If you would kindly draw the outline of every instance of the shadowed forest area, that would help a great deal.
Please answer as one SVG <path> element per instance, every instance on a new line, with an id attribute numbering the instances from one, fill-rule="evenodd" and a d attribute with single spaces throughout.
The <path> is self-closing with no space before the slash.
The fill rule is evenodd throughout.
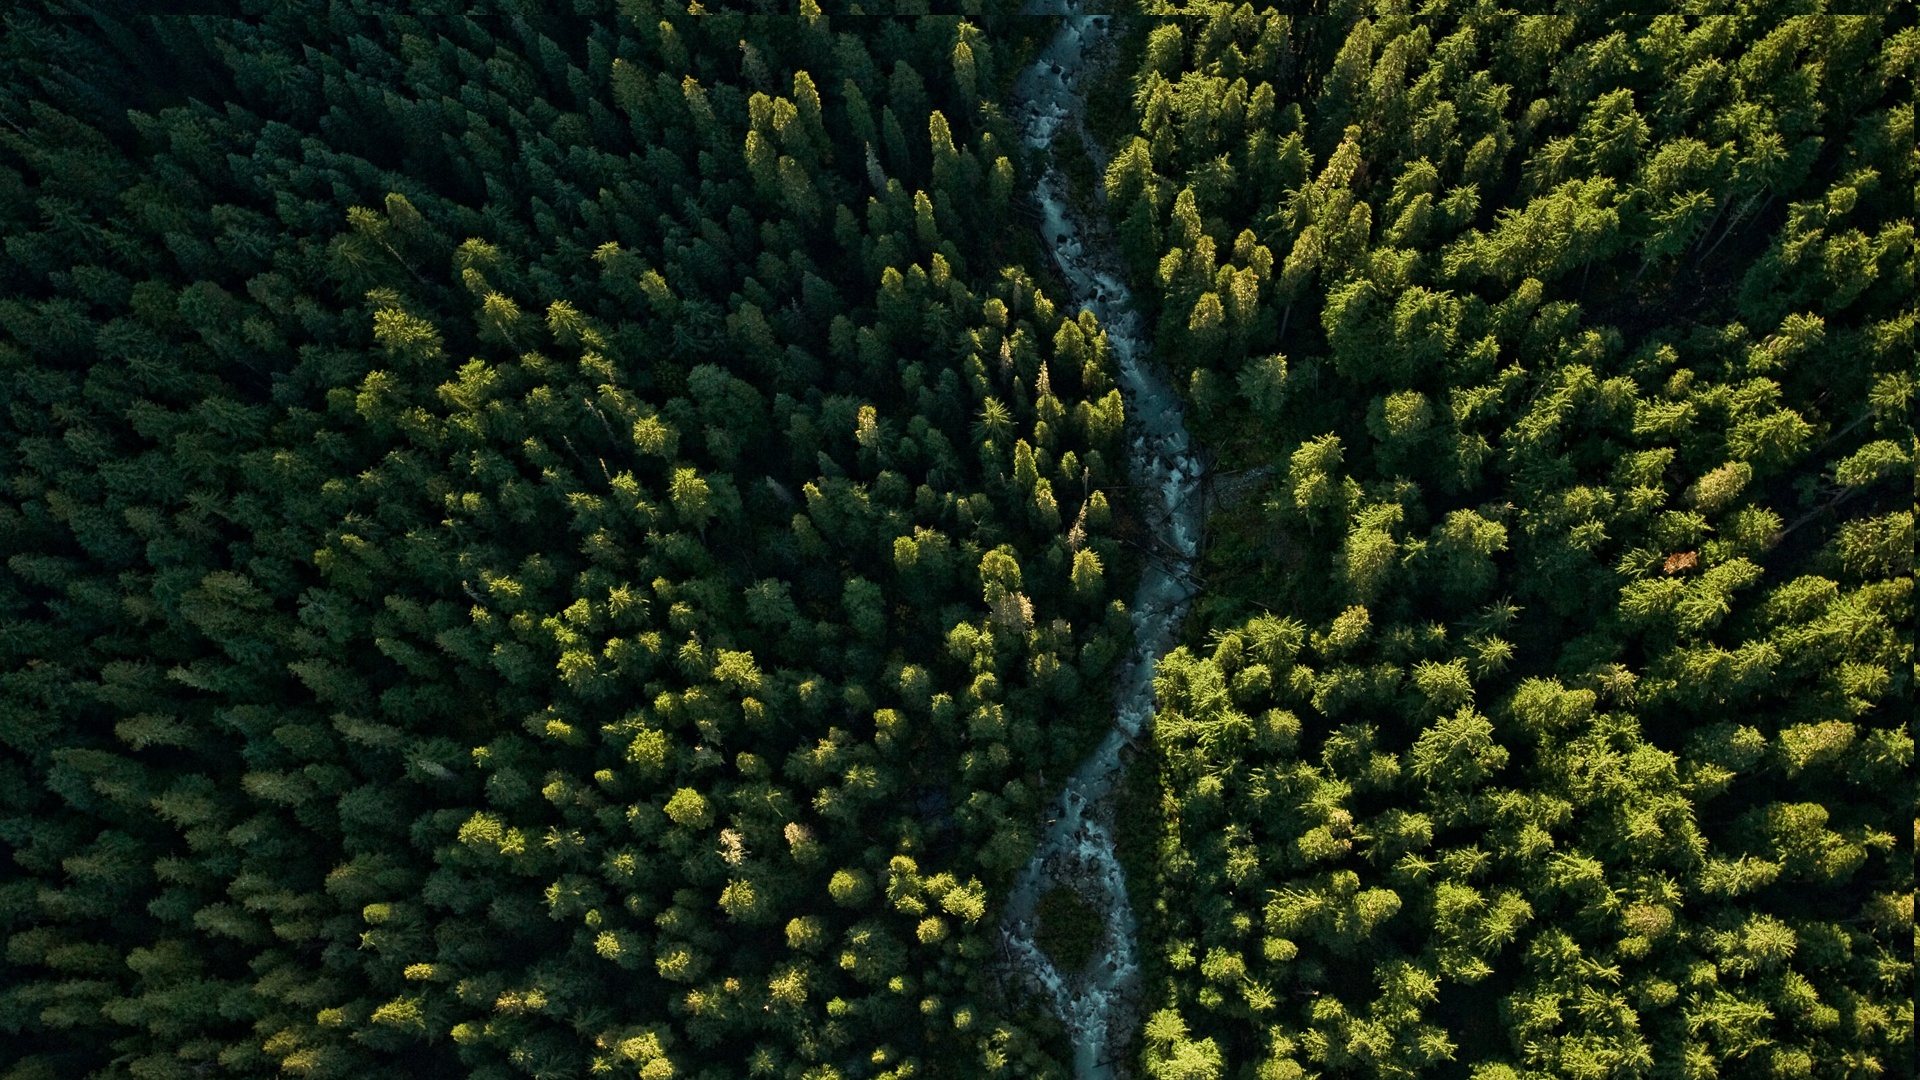
<path id="1" fill-rule="evenodd" d="M 29 0 L 0 18 L 0 1078 L 402 1077 L 873 1080 L 1071 1075 L 1061 1024 L 1008 973 L 997 916 L 1057 787 L 1107 731 L 1146 549 L 1114 356 L 1100 320 L 1068 303 L 1029 197 L 1041 164 L 1008 115 L 1014 80 L 1058 24 L 1005 0 L 716 10 L 654 1 L 245 0 L 219 14 L 148 16 L 122 4 Z M 1575 1 L 1523 17 L 1468 4 L 1351 1 L 1276 9 L 1221 2 L 1115 8 L 1116 41 L 1085 85 L 1088 142 L 1060 149 L 1069 194 L 1107 225 L 1136 303 L 1215 468 L 1198 598 L 1156 680 L 1158 716 L 1130 764 L 1115 825 L 1145 962 L 1141 1031 L 1112 1074 L 1168 1080 L 1775 1080 L 1913 1076 L 1914 93 L 1920 36 L 1910 7 L 1849 16 L 1782 2 L 1664 15 Z M 1071 967 L 1102 948 L 1090 901 L 1056 890 L 1040 903 L 1041 944 Z"/>

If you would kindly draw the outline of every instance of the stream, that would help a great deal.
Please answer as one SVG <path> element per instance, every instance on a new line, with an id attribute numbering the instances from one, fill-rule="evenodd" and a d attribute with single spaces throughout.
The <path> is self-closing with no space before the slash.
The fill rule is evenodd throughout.
<path id="1" fill-rule="evenodd" d="M 1047 155 L 1047 163 L 1033 190 L 1033 204 L 1040 210 L 1042 237 L 1071 293 L 1071 308 L 1091 309 L 1107 334 L 1125 404 L 1129 471 L 1136 508 L 1145 520 L 1153 542 L 1130 608 L 1134 642 L 1121 668 L 1112 724 L 1099 746 L 1082 762 L 1047 809 L 1035 855 L 1017 877 L 1007 900 L 1001 927 L 1006 960 L 1014 973 L 1048 1001 L 1070 1036 L 1075 1077 L 1085 1080 L 1118 1076 L 1137 1019 L 1140 973 L 1135 921 L 1115 847 L 1112 795 L 1120 777 L 1125 748 L 1147 730 L 1153 716 L 1155 662 L 1170 649 L 1195 588 L 1190 577 L 1201 531 L 1203 467 L 1184 424 L 1180 401 L 1152 363 L 1146 325 L 1133 309 L 1107 229 L 1083 220 L 1069 202 L 1066 182 L 1052 155 L 1054 138 L 1069 127 L 1084 134 L 1082 82 L 1090 51 L 1110 29 L 1110 16 L 1079 14 L 1080 0 L 1028 4 L 1027 14 L 1062 16 L 1059 29 L 1037 59 L 1019 75 L 1014 91 L 1014 114 L 1026 145 Z M 1105 932 L 1083 971 L 1061 971 L 1035 942 L 1039 898 L 1053 886 L 1069 886 L 1099 912 Z"/>

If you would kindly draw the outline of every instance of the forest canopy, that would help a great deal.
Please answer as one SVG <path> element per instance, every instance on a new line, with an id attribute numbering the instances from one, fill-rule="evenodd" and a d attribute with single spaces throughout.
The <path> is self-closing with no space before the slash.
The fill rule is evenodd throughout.
<path id="1" fill-rule="evenodd" d="M 1063 781 L 1109 730 L 1139 570 L 1150 559 L 1117 349 L 1039 242 L 1032 188 L 1048 165 L 1015 123 L 1016 80 L 1058 25 L 1004 1 L 723 11 L 644 0 L 240 3 L 221 13 L 161 17 L 71 0 L 32 0 L 0 17 L 0 883 L 0 1080 L 227 1077 L 1066 1078 L 1073 1059 L 1060 1025 L 1005 961 L 999 914 Z M 1525 16 L 1462 4 L 1343 3 L 1283 9 L 1205 2 L 1128 6 L 1081 84 L 1085 120 L 1055 150 L 1074 206 L 1100 225 L 1212 468 L 1199 596 L 1155 678 L 1155 727 L 1134 748 L 1116 819 L 1146 970 L 1123 1074 L 1178 1079 L 1895 1078 L 1914 1074 L 1913 1009 L 1914 92 L 1920 35 L 1910 8 L 1840 15 L 1806 3 L 1665 16 L 1588 3 Z M 1086 897 L 1045 897 L 1043 943 L 1077 965 L 1102 947 Z"/>
<path id="2" fill-rule="evenodd" d="M 1146 1069 L 1157 1076 L 1852 1077 L 1912 1075 L 1914 79 L 1920 39 L 1910 14 L 1842 16 L 1759 7 L 1705 17 L 1623 15 L 1595 5 L 1539 18 L 1356 5 L 1345 20 L 1199 4 L 1147 30 L 1128 84 L 1132 121 L 1101 180 L 1129 262 L 1157 307 L 1157 349 L 1188 390 L 1199 432 L 1243 490 L 1211 523 L 1205 594 L 1182 649 L 1161 662 L 1155 754 L 1162 835 L 1141 850 L 1161 971 L 1144 1037 Z"/>

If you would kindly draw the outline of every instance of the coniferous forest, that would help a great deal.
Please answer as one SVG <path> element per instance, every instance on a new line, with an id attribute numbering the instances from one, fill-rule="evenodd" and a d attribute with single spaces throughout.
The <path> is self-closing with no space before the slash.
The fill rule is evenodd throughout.
<path id="1" fill-rule="evenodd" d="M 1911 5 L 1556 3 L 1525 13 L 1449 0 L 1119 4 L 1073 84 L 1084 109 L 1044 154 L 1024 134 L 1019 87 L 1062 23 L 1011 0 L 713 9 L 663 0 L 244 0 L 178 16 L 92 0 L 25 0 L 0 12 L 0 1080 L 409 1077 L 879 1080 L 1076 1076 L 1068 1028 L 1009 955 L 1002 912 L 1070 773 L 1108 733 L 1138 624 L 1135 584 L 1164 557 L 1145 518 L 1124 354 L 1054 259 L 1034 191 L 1052 173 L 1115 265 L 1209 469 L 1191 605 L 1151 682 L 1157 707 L 1108 809 L 1142 962 L 1106 1076 L 1171 1080 L 1873 1080 L 1914 1076 L 1914 683 L 1916 17 Z M 1107 955 L 1095 898 L 1056 886 L 1038 902 L 1039 944 L 1069 974 Z"/>

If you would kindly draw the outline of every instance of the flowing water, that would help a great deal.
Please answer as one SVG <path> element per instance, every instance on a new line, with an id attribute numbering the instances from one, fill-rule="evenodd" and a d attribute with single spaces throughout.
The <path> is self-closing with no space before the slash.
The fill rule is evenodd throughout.
<path id="1" fill-rule="evenodd" d="M 1186 430 L 1179 401 L 1163 377 L 1150 367 L 1150 348 L 1143 320 L 1133 311 L 1107 231 L 1085 220 L 1069 203 L 1066 181 L 1054 160 L 1054 139 L 1064 131 L 1083 132 L 1083 84 L 1091 50 L 1111 29 L 1109 16 L 1079 14 L 1080 2 L 1029 4 L 1028 13 L 1061 16 L 1060 27 L 1036 61 L 1021 73 L 1015 87 L 1015 116 L 1027 145 L 1046 154 L 1046 166 L 1033 191 L 1044 239 L 1077 305 L 1093 311 L 1107 333 L 1126 407 L 1129 469 L 1135 506 L 1146 520 L 1153 544 L 1130 608 L 1134 642 L 1121 671 L 1111 729 L 1050 806 L 1034 858 L 1016 878 L 1001 923 L 1006 955 L 1013 968 L 1046 999 L 1069 1032 L 1076 1078 L 1116 1076 L 1137 1016 L 1139 969 L 1136 928 L 1114 846 L 1112 800 L 1126 746 L 1145 731 L 1153 716 L 1153 666 L 1171 646 L 1195 588 L 1191 576 L 1202 523 L 1202 465 Z M 1034 941 L 1040 895 L 1056 885 L 1070 887 L 1099 912 L 1105 935 L 1082 971 L 1061 971 Z"/>

